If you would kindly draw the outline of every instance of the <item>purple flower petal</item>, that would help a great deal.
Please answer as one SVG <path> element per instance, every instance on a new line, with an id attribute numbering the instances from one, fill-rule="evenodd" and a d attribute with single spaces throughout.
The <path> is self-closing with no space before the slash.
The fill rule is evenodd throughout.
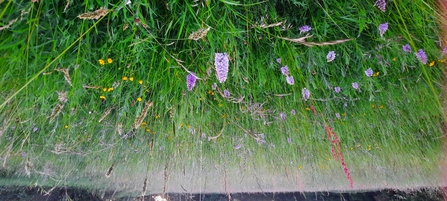
<path id="1" fill-rule="evenodd" d="M 403 51 L 407 52 L 411 52 L 411 46 L 408 44 L 407 44 L 402 47 Z"/>
<path id="2" fill-rule="evenodd" d="M 340 115 L 341 114 L 337 113 L 335 114 L 336 118 L 340 119 Z"/>
<path id="3" fill-rule="evenodd" d="M 293 76 L 288 76 L 287 75 L 286 80 L 289 85 L 293 85 L 294 84 L 294 80 Z"/>
<path id="4" fill-rule="evenodd" d="M 292 142 L 289 136 L 287 139 L 287 140 L 289 144 L 292 144 Z"/>
<path id="5" fill-rule="evenodd" d="M 310 97 L 310 92 L 307 88 L 303 88 L 302 91 L 303 98 L 306 102 Z"/>
<path id="6" fill-rule="evenodd" d="M 331 62 L 335 59 L 336 55 L 337 54 L 333 51 L 330 51 L 327 55 L 327 62 Z"/>
<path id="7" fill-rule="evenodd" d="M 373 74 L 374 73 L 372 69 L 370 68 L 365 71 L 366 76 L 371 77 Z"/>
<path id="8" fill-rule="evenodd" d="M 188 91 L 191 91 L 194 87 L 196 83 L 196 76 L 192 73 L 193 74 L 188 74 L 186 78 L 186 83 Z"/>
<path id="9" fill-rule="evenodd" d="M 281 58 L 277 58 L 276 61 L 277 63 L 281 64 Z"/>
<path id="10" fill-rule="evenodd" d="M 241 144 L 239 144 L 234 147 L 236 149 L 240 149 L 241 148 Z"/>
<path id="11" fill-rule="evenodd" d="M 312 28 L 310 26 L 306 25 L 303 26 L 299 28 L 300 32 L 301 33 L 305 33 L 309 32 Z"/>
<path id="12" fill-rule="evenodd" d="M 286 116 L 284 112 L 282 112 L 279 114 L 281 119 L 284 120 L 286 119 Z"/>
<path id="13" fill-rule="evenodd" d="M 282 74 L 286 76 L 289 76 L 289 73 L 288 66 L 284 66 L 280 68 Z"/>
<path id="14" fill-rule="evenodd" d="M 419 51 L 417 52 L 415 52 L 415 54 L 418 60 L 420 61 L 425 65 L 427 62 L 427 57 L 423 49 L 419 49 Z"/>
<path id="15" fill-rule="evenodd" d="M 230 91 L 229 93 L 228 89 L 225 89 L 223 93 L 225 98 L 231 97 L 230 96 Z"/>
<path id="16" fill-rule="evenodd" d="M 357 90 L 359 88 L 359 84 L 357 82 L 353 82 L 355 83 L 352 83 L 352 87 Z"/>
<path id="17" fill-rule="evenodd" d="M 386 10 L 386 0 L 376 0 L 375 4 L 373 5 L 375 6 L 381 10 L 383 12 L 387 11 Z"/>
<path id="18" fill-rule="evenodd" d="M 293 108 L 290 113 L 293 115 L 296 115 L 296 112 Z"/>
<path id="19" fill-rule="evenodd" d="M 228 75 L 229 67 L 229 59 L 227 53 L 215 53 L 215 66 L 217 78 L 220 83 L 222 83 L 226 81 Z"/>
<path id="20" fill-rule="evenodd" d="M 380 24 L 378 27 L 380 34 L 381 37 L 383 37 L 383 35 L 388 29 L 388 23 L 382 23 L 384 24 Z"/>
<path id="21" fill-rule="evenodd" d="M 342 90 L 341 89 L 338 85 L 337 87 L 334 87 L 335 92 L 338 93 Z"/>

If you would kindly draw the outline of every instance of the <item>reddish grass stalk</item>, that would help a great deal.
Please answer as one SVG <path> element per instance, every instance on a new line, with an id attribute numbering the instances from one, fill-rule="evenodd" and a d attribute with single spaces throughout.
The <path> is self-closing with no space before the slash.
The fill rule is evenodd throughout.
<path id="1" fill-rule="evenodd" d="M 315 109 L 314 105 L 311 105 L 311 109 L 315 116 L 316 114 L 317 116 L 317 113 Z"/>
<path id="2" fill-rule="evenodd" d="M 331 141 L 331 152 L 335 160 L 340 160 L 342 166 L 344 171 L 344 173 L 349 182 L 350 188 L 353 188 L 353 182 L 349 169 L 346 164 L 340 147 L 340 141 L 338 137 L 331 127 L 330 127 L 326 124 L 325 123 L 325 128 L 328 140 Z M 337 154 L 338 152 L 338 156 L 337 158 Z"/>

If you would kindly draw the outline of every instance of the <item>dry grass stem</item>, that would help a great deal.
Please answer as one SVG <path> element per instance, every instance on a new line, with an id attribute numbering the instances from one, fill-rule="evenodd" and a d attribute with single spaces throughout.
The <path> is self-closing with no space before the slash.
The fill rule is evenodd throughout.
<path id="1" fill-rule="evenodd" d="M 116 129 L 119 135 L 122 136 L 123 132 L 122 125 L 121 123 L 117 123 L 117 125 Z"/>
<path id="2" fill-rule="evenodd" d="M 146 177 L 143 183 L 143 187 L 142 191 L 141 196 L 145 196 L 146 192 L 147 182 L 147 177 Z"/>
<path id="3" fill-rule="evenodd" d="M 273 27 L 280 26 L 284 23 L 283 22 L 280 22 L 272 24 L 265 25 L 267 24 L 262 24 L 258 26 L 261 28 L 268 28 Z"/>
<path id="4" fill-rule="evenodd" d="M 8 147 L 8 149 L 3 160 L 3 162 L 2 167 L 5 168 L 6 168 L 6 162 L 9 157 L 10 157 L 10 152 L 11 154 L 12 147 L 14 143 L 13 143 L 15 139 L 13 138 L 11 143 Z"/>
<path id="5" fill-rule="evenodd" d="M 140 115 L 140 116 L 137 117 L 134 123 L 134 127 L 135 129 L 139 128 L 141 124 L 146 117 L 149 109 L 152 105 L 153 103 L 149 101 L 148 100 L 145 104 L 145 106 L 142 111 Z"/>
<path id="6" fill-rule="evenodd" d="M 224 125 L 221 130 L 217 136 L 209 137 L 208 136 L 208 141 L 213 140 L 215 142 L 217 142 L 217 139 L 221 136 L 223 132 L 225 127 L 225 123 L 222 125 Z"/>
<path id="7" fill-rule="evenodd" d="M 100 86 L 95 86 L 83 85 L 82 87 L 86 89 L 98 89 L 102 87 Z"/>
<path id="8" fill-rule="evenodd" d="M 23 10 L 22 9 L 21 14 L 20 16 L 16 18 L 11 20 L 8 24 L 1 27 L 0 26 L 0 31 L 4 29 L 6 29 L 10 28 L 10 26 L 19 20 L 19 17 L 21 21 L 22 20 L 24 15 L 28 14 L 30 9 L 30 8 L 27 10 Z"/>
<path id="9" fill-rule="evenodd" d="M 70 0 L 67 0 L 66 3 L 66 5 L 65 5 L 63 13 L 65 13 L 68 8 L 70 4 Z"/>
<path id="10" fill-rule="evenodd" d="M 114 106 L 111 107 L 107 109 L 99 120 L 98 122 L 100 123 L 101 122 L 107 117 L 114 108 Z"/>
<path id="11" fill-rule="evenodd" d="M 32 162 L 31 162 L 29 157 L 27 157 L 25 167 L 25 171 L 26 175 L 30 178 L 30 171 L 33 166 Z"/>
<path id="12" fill-rule="evenodd" d="M 207 33 L 210 29 L 210 27 L 206 28 L 202 28 L 194 32 L 189 35 L 188 39 L 193 40 L 198 40 L 204 38 L 207 34 Z"/>
<path id="13" fill-rule="evenodd" d="M 287 93 L 289 94 L 274 94 L 274 96 L 281 97 L 292 95 L 292 93 Z"/>
<path id="14" fill-rule="evenodd" d="M 56 71 L 61 72 L 64 74 L 64 77 L 67 82 L 70 86 L 72 86 L 71 77 L 70 79 L 68 68 L 59 68 L 55 69 Z"/>
<path id="15" fill-rule="evenodd" d="M 58 99 L 60 103 L 64 103 L 68 101 L 67 96 L 67 91 L 62 91 L 64 92 L 57 92 L 58 96 Z"/>
<path id="16" fill-rule="evenodd" d="M 89 12 L 78 15 L 77 17 L 84 20 L 87 19 L 96 19 L 96 20 L 104 16 L 108 13 L 108 9 L 102 7 L 97 10 L 93 12 Z"/>
<path id="17" fill-rule="evenodd" d="M 18 19 L 19 18 L 14 18 L 16 19 L 11 20 L 8 24 L 1 27 L 0 26 L 0 31 L 4 29 L 6 29 L 10 28 L 11 25 L 15 23 Z"/>
<path id="18" fill-rule="evenodd" d="M 114 166 L 114 162 L 109 168 L 106 174 L 105 175 L 106 178 L 110 178 L 109 177 L 112 172 Z"/>
<path id="19" fill-rule="evenodd" d="M 316 46 L 321 46 L 332 45 L 346 42 L 354 39 L 344 39 L 332 41 L 326 42 L 307 42 L 306 39 L 312 37 L 311 35 L 308 35 L 300 38 L 294 38 L 278 37 L 278 38 L 292 42 L 298 43 L 309 47 Z"/>
<path id="20" fill-rule="evenodd" d="M 52 113 L 48 118 L 50 122 L 51 123 L 61 112 L 64 107 L 64 105 L 65 104 L 57 103 L 55 107 L 53 109 Z"/>

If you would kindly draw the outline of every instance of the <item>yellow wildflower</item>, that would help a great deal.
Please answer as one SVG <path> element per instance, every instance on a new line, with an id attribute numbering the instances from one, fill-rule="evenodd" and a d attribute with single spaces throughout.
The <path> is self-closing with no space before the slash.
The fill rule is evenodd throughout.
<path id="1" fill-rule="evenodd" d="M 382 105 L 378 107 L 381 109 L 383 109 L 385 107 Z"/>
<path id="2" fill-rule="evenodd" d="M 111 58 L 108 58 L 107 61 L 110 65 L 113 61 Z"/>
<path id="3" fill-rule="evenodd" d="M 129 78 L 130 81 L 134 81 L 134 78 L 132 77 Z"/>
<path id="4" fill-rule="evenodd" d="M 298 169 L 302 169 L 302 168 L 301 164 L 298 168 Z"/>
<path id="5" fill-rule="evenodd" d="M 126 77 L 125 75 L 122 79 L 123 81 L 127 81 L 128 79 L 127 75 Z"/>
<path id="6" fill-rule="evenodd" d="M 143 84 L 143 80 L 139 80 L 139 84 Z"/>
<path id="7" fill-rule="evenodd" d="M 156 115 L 155 119 L 156 117 L 156 119 L 160 118 L 160 115 Z"/>
<path id="8" fill-rule="evenodd" d="M 138 102 L 141 102 L 142 100 L 141 96 L 140 98 L 139 96 L 137 99 Z"/>
<path id="9" fill-rule="evenodd" d="M 102 59 L 100 59 L 98 60 L 100 65 L 105 65 L 105 61 Z"/>
<path id="10" fill-rule="evenodd" d="M 393 58 L 393 61 L 396 61 L 396 58 Z"/>
<path id="11" fill-rule="evenodd" d="M 436 61 L 432 61 L 429 65 L 430 67 L 434 66 L 435 62 Z"/>
<path id="12" fill-rule="evenodd" d="M 64 128 L 67 129 L 70 127 L 67 125 L 65 125 Z"/>
<path id="13" fill-rule="evenodd" d="M 107 91 L 109 92 L 113 90 L 113 88 L 108 88 Z"/>
<path id="14" fill-rule="evenodd" d="M 107 88 L 103 88 L 103 91 L 106 92 L 107 90 Z"/>
<path id="15" fill-rule="evenodd" d="M 100 99 L 101 99 L 105 100 L 106 98 L 106 97 L 102 95 L 101 97 L 100 95 Z"/>
<path id="16" fill-rule="evenodd" d="M 380 73 L 381 72 L 377 72 L 373 74 L 374 77 L 379 75 Z"/>

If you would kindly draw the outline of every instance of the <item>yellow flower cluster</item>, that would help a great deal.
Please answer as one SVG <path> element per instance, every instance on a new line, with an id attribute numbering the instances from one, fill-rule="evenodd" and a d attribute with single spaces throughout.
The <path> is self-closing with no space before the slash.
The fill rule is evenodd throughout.
<path id="1" fill-rule="evenodd" d="M 129 77 L 125 76 L 121 78 L 123 79 L 121 80 L 126 81 L 130 81 L 132 82 L 136 79 L 133 77 Z M 143 80 L 139 80 L 138 82 L 139 84 L 143 84 Z"/>
<path id="2" fill-rule="evenodd" d="M 103 88 L 104 93 L 105 92 L 109 92 L 114 90 L 114 88 L 112 87 L 108 88 Z"/>
<path id="3" fill-rule="evenodd" d="M 102 59 L 99 59 L 98 61 L 100 65 L 103 65 L 101 66 L 105 65 L 106 61 Z M 112 58 L 108 58 L 107 61 L 108 64 L 112 64 L 113 63 L 113 59 Z"/>

